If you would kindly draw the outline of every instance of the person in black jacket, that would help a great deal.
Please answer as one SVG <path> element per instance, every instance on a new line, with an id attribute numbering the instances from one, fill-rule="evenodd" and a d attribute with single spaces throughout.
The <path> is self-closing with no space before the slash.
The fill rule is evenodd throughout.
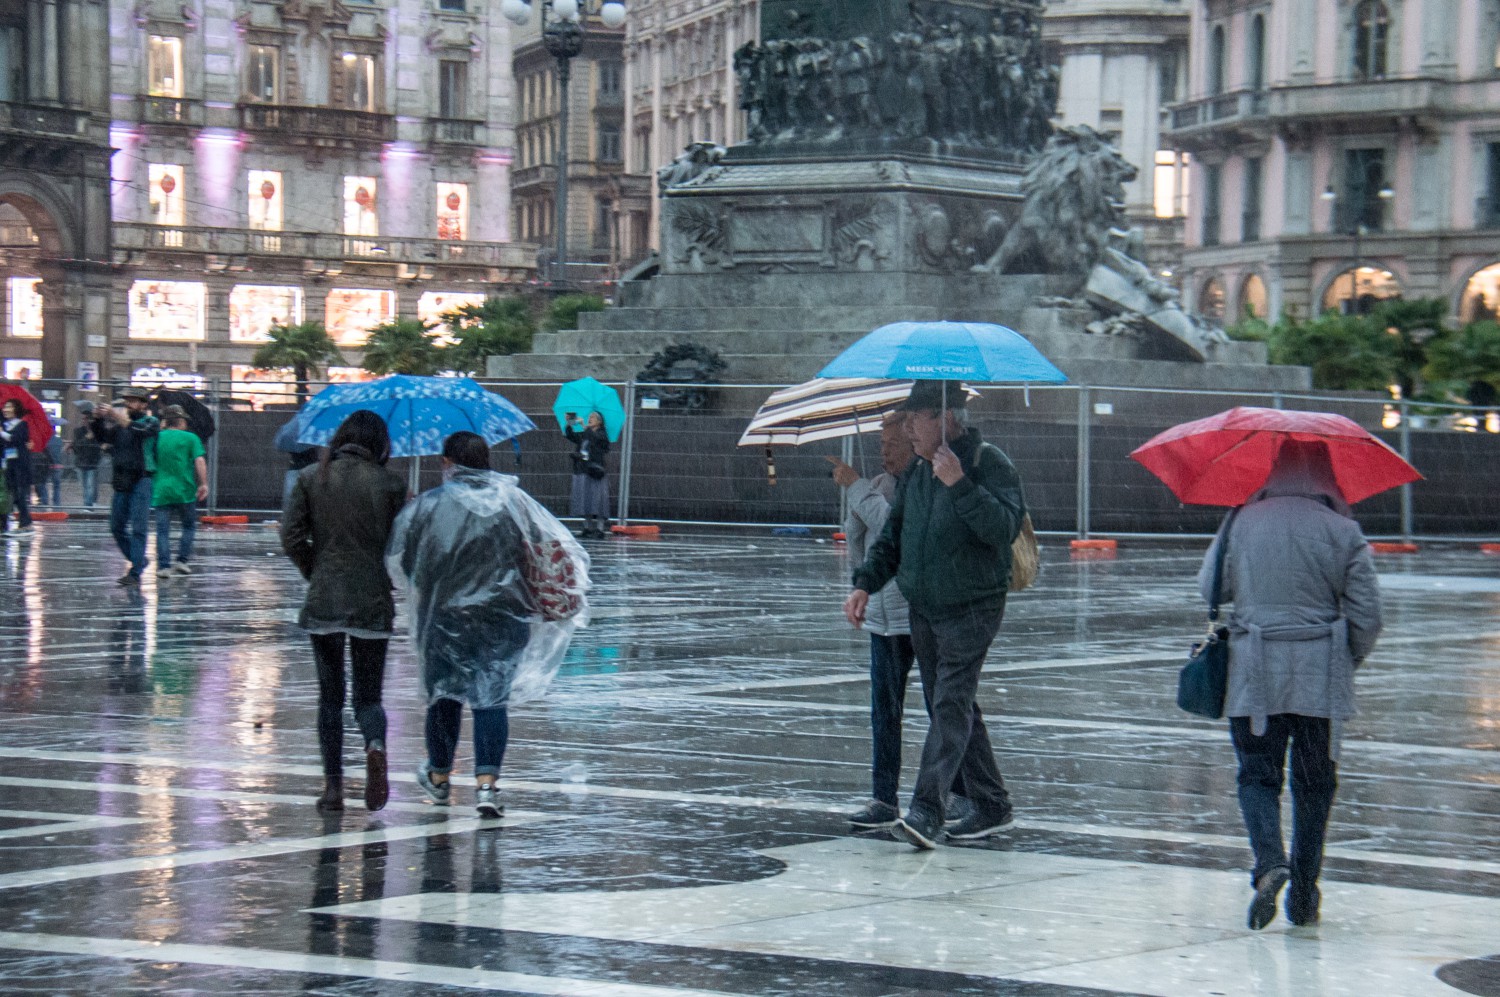
<path id="1" fill-rule="evenodd" d="M 29 501 L 32 484 L 32 456 L 30 452 L 30 434 L 21 404 L 10 398 L 0 408 L 0 452 L 3 456 L 5 482 L 17 515 L 17 529 L 6 534 L 17 537 L 32 535 L 33 530 L 29 507 Z M 7 532 L 7 520 L 0 520 L 0 532 Z"/>
<path id="2" fill-rule="evenodd" d="M 150 413 L 146 390 L 127 386 L 110 409 L 96 409 L 92 429 L 97 440 L 111 448 L 113 497 L 110 518 L 111 533 L 119 549 L 129 562 L 129 568 L 117 581 L 124 586 L 138 585 L 147 565 L 147 535 L 151 504 L 155 438 L 160 428 L 158 420 Z"/>
<path id="3" fill-rule="evenodd" d="M 601 538 L 606 536 L 605 528 L 610 518 L 610 497 L 606 463 L 610 447 L 608 436 L 601 413 L 594 411 L 589 413 L 586 427 L 574 413 L 568 413 L 565 436 L 574 445 L 572 486 L 570 500 L 570 516 L 582 517 L 585 527 L 580 536 L 586 538 Z"/>

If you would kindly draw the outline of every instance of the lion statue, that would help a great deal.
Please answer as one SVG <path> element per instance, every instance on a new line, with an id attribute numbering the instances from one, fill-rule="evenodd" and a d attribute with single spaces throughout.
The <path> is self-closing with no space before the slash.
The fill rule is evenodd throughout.
<path id="1" fill-rule="evenodd" d="M 1057 128 L 1023 178 L 1024 205 L 1018 220 L 989 259 L 973 268 L 977 271 L 1003 273 L 1019 261 L 1048 273 L 1085 275 L 1105 257 L 1105 251 L 1126 227 L 1124 185 L 1136 179 L 1137 173 L 1107 138 L 1086 125 Z"/>

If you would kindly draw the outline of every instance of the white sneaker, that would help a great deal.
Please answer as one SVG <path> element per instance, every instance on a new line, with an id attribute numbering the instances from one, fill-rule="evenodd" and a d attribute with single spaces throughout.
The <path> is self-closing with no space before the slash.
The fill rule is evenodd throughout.
<path id="1" fill-rule="evenodd" d="M 192 570 L 187 562 L 177 562 L 171 569 L 173 573 L 180 575 L 188 575 L 192 574 Z"/>
<path id="2" fill-rule="evenodd" d="M 164 567 L 159 567 L 155 574 L 159 577 L 168 577 L 172 575 L 173 571 L 169 565 Z"/>
<path id="3" fill-rule="evenodd" d="M 23 538 L 35 535 L 35 529 L 29 526 L 18 528 L 9 532 L 7 535 L 16 538 Z"/>
<path id="4" fill-rule="evenodd" d="M 480 818 L 497 819 L 503 816 L 504 810 L 503 805 L 497 800 L 497 788 L 494 784 L 476 786 L 475 809 Z"/>

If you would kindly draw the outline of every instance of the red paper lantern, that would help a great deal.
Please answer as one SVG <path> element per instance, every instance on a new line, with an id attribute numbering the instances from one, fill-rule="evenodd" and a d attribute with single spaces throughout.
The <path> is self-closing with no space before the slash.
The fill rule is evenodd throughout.
<path id="1" fill-rule="evenodd" d="M 276 190 L 275 184 L 268 180 L 262 182 L 260 192 L 263 199 L 269 201 L 275 196 Z"/>
<path id="2" fill-rule="evenodd" d="M 456 211 L 461 207 L 462 200 L 459 194 L 455 192 L 450 192 L 447 196 L 445 204 L 450 211 Z"/>
<path id="3" fill-rule="evenodd" d="M 159 185 L 164 194 L 170 194 L 175 190 L 176 184 L 174 177 L 170 174 L 166 174 L 161 179 Z"/>
<path id="4" fill-rule="evenodd" d="M 361 186 L 355 191 L 355 201 L 358 206 L 364 209 L 368 209 L 372 200 L 370 193 L 365 187 Z"/>

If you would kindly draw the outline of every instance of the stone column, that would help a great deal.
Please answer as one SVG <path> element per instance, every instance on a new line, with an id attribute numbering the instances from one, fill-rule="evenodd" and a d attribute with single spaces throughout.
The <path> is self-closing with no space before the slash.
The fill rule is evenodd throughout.
<path id="1" fill-rule="evenodd" d="M 68 379 L 76 376 L 76 363 L 81 355 L 77 341 L 82 325 L 81 319 L 82 291 L 75 277 L 59 268 L 44 267 L 39 270 L 42 281 L 39 290 L 42 298 L 43 328 L 41 351 L 43 377 L 50 379 Z"/>

